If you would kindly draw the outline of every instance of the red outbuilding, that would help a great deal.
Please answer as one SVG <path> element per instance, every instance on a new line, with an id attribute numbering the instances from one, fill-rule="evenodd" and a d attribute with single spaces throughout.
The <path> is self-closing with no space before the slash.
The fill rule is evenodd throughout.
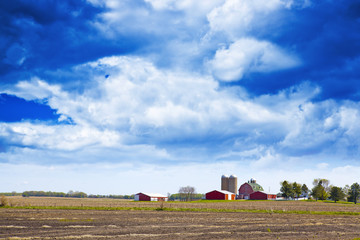
<path id="1" fill-rule="evenodd" d="M 276 194 L 269 194 L 259 191 L 257 191 L 250 194 L 250 200 L 276 200 Z"/>
<path id="2" fill-rule="evenodd" d="M 234 193 L 228 191 L 222 190 L 216 190 L 209 192 L 205 194 L 206 198 L 206 200 L 235 200 L 236 196 Z"/>
<path id="3" fill-rule="evenodd" d="M 168 201 L 168 197 L 165 196 L 161 194 L 147 193 L 137 193 L 136 195 L 135 193 L 134 200 L 137 201 Z"/>

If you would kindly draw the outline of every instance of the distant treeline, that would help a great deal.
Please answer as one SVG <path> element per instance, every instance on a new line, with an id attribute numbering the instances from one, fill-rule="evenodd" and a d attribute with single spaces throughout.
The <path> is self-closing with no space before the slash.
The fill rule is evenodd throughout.
<path id="1" fill-rule="evenodd" d="M 182 201 L 187 201 L 187 196 L 181 193 L 176 193 L 178 194 L 172 194 L 170 195 L 168 200 L 171 201 L 177 201 L 175 200 Z M 191 195 L 191 200 L 199 200 L 203 199 L 204 195 L 205 194 L 199 194 L 195 193 Z"/>
<path id="2" fill-rule="evenodd" d="M 61 197 L 82 198 L 102 198 L 121 199 L 134 199 L 134 195 L 92 195 L 94 194 L 87 195 L 86 193 L 77 191 L 70 191 L 67 193 L 62 192 L 42 191 L 26 191 L 22 193 L 12 192 L 8 192 L 0 193 L 0 195 L 9 196 L 13 196 L 34 197 Z"/>
<path id="3" fill-rule="evenodd" d="M 22 193 L 23 198 L 24 197 L 29 197 L 33 196 L 40 197 L 65 197 L 82 198 L 86 198 L 87 196 L 87 194 L 83 192 L 75 191 L 69 191 L 68 193 L 60 192 L 56 192 L 46 191 L 48 192 L 42 191 L 26 191 Z"/>
<path id="4" fill-rule="evenodd" d="M 22 194 L 23 193 L 11 192 L 3 192 L 5 193 L 0 193 L 0 195 L 7 196 L 21 196 Z"/>
<path id="5" fill-rule="evenodd" d="M 92 195 L 88 195 L 88 198 L 104 198 L 119 199 L 134 199 L 134 195 L 96 195 L 90 194 Z"/>

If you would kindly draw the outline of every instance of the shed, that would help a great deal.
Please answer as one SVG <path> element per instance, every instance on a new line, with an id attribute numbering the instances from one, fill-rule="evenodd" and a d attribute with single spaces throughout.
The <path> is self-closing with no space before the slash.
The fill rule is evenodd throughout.
<path id="1" fill-rule="evenodd" d="M 214 190 L 205 194 L 206 200 L 235 200 L 236 196 L 234 193 L 224 190 Z"/>
<path id="2" fill-rule="evenodd" d="M 137 201 L 168 201 L 168 197 L 161 194 L 155 193 L 137 193 L 136 195 L 135 193 L 134 200 Z"/>
<path id="3" fill-rule="evenodd" d="M 250 194 L 250 200 L 276 200 L 276 194 L 270 194 L 259 191 L 257 191 Z"/>

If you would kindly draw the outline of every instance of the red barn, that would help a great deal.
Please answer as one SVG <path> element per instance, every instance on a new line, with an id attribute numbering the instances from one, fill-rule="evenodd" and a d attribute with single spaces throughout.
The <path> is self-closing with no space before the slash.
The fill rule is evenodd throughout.
<path id="1" fill-rule="evenodd" d="M 210 192 L 209 192 L 205 194 L 206 198 L 206 200 L 235 200 L 236 195 L 234 193 L 224 190 L 215 190 Z"/>
<path id="2" fill-rule="evenodd" d="M 255 179 L 251 179 L 246 183 L 242 184 L 239 189 L 239 192 L 238 199 L 250 199 L 250 194 L 257 191 L 264 191 L 264 190 L 261 185 L 257 184 Z"/>
<path id="3" fill-rule="evenodd" d="M 137 193 L 136 195 L 135 193 L 134 200 L 137 201 L 168 201 L 168 197 L 164 196 L 165 195 L 150 193 L 151 194 L 145 193 Z"/>
<path id="4" fill-rule="evenodd" d="M 276 200 L 276 194 L 269 194 L 259 191 L 257 191 L 250 194 L 250 200 Z"/>

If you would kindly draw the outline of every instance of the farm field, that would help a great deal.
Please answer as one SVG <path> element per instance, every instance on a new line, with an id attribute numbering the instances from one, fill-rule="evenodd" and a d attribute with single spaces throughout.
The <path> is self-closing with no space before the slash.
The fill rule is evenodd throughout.
<path id="1" fill-rule="evenodd" d="M 163 205 L 164 211 L 154 210 L 162 205 L 158 202 L 139 202 L 110 199 L 23 198 L 18 197 L 8 199 L 15 208 L 0 208 L 0 239 L 126 239 L 244 239 L 355 239 L 360 237 L 360 206 L 352 204 L 340 204 L 316 202 L 290 201 L 252 201 L 206 202 L 178 203 L 168 202 Z M 148 210 L 115 210 L 117 208 L 148 208 Z M 38 209 L 26 209 L 28 205 L 39 206 Z M 51 209 L 40 209 L 41 206 L 47 206 Z M 100 210 L 107 206 L 110 210 Z M 71 207 L 78 207 L 78 209 L 71 209 Z M 301 214 L 296 213 L 298 210 Z"/>

